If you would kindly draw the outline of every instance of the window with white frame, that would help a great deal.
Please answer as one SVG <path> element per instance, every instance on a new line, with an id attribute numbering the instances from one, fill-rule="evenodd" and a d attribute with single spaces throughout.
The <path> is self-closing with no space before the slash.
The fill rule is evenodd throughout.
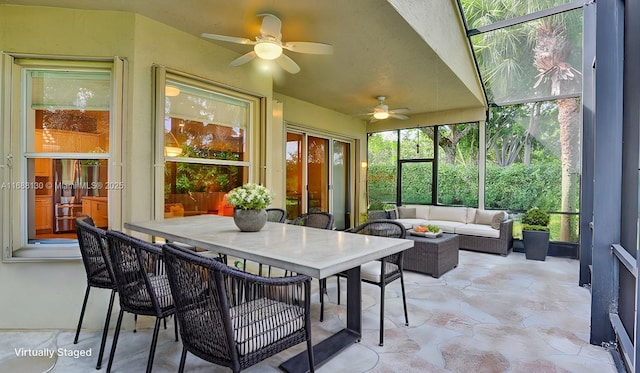
<path id="1" fill-rule="evenodd" d="M 157 122 L 159 138 L 158 142 L 162 144 L 162 156 L 164 167 L 163 181 L 162 216 L 167 218 L 205 214 L 232 215 L 233 209 L 226 205 L 225 194 L 232 189 L 251 180 L 251 162 L 252 158 L 251 145 L 253 124 L 258 114 L 259 98 L 231 90 L 209 82 L 166 71 L 162 68 L 156 68 L 156 85 L 163 88 L 157 90 Z M 160 178 L 158 174 L 156 181 L 160 184 Z"/>
<path id="2" fill-rule="evenodd" d="M 115 87 L 121 85 L 116 80 L 122 68 L 122 61 L 72 60 L 23 57 L 4 53 L 2 61 L 4 95 L 2 99 L 3 106 L 2 131 L 4 138 L 2 146 L 2 173 L 0 177 L 0 191 L 3 201 L 3 259 L 34 258 L 79 258 L 75 229 L 75 218 L 84 215 L 91 216 L 98 227 L 109 227 L 109 202 L 114 193 L 119 195 L 122 185 L 119 176 L 110 171 L 109 162 L 112 157 L 112 145 L 116 128 Z"/>

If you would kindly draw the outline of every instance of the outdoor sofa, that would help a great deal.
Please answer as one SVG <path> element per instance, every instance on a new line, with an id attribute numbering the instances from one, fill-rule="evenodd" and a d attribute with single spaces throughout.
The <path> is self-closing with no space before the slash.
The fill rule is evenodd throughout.
<path id="1" fill-rule="evenodd" d="M 512 231 L 513 227 L 513 221 L 506 212 L 502 211 L 478 209 L 469 207 L 460 207 L 425 205 L 406 205 L 398 207 L 394 210 L 382 212 L 378 211 L 371 211 L 368 219 L 393 218 L 404 224 L 405 228 L 411 229 L 419 225 L 429 224 L 438 226 L 443 232 L 459 234 L 459 248 L 476 251 L 499 254 L 506 257 L 512 249 L 513 243 Z"/>

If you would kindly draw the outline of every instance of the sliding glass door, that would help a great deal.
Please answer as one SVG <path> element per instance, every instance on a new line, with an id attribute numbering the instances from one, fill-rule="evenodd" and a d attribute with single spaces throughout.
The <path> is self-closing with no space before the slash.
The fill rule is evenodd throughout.
<path id="1" fill-rule="evenodd" d="M 288 130 L 286 146 L 286 202 L 287 218 L 292 219 L 303 213 L 321 211 L 333 213 L 336 229 L 344 229 L 350 227 L 351 195 L 351 143 L 318 135 Z"/>

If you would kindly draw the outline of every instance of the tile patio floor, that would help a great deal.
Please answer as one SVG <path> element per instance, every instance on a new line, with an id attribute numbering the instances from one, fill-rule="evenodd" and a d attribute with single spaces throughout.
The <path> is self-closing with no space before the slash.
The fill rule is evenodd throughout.
<path id="1" fill-rule="evenodd" d="M 513 253 L 506 257 L 488 254 L 460 251 L 460 265 L 438 279 L 415 273 L 405 272 L 410 327 L 404 326 L 399 280 L 387 286 L 385 346 L 378 347 L 379 288 L 363 283 L 363 340 L 349 348 L 320 368 L 318 372 L 465 372 L 481 373 L 485 372 L 536 373 L 546 372 L 605 373 L 617 371 L 610 353 L 603 348 L 589 344 L 590 291 L 577 285 L 579 262 L 575 260 L 549 257 L 545 262 L 527 261 L 522 253 Z M 48 371 L 68 373 L 94 372 L 101 335 L 99 331 L 82 330 L 78 345 L 72 345 L 74 330 L 53 331 L 0 331 L 0 372 L 38 373 Z M 112 372 L 141 372 L 145 370 L 154 319 L 139 318 L 138 333 L 122 330 Z M 346 314 L 344 305 L 336 305 L 336 279 L 328 278 L 329 296 L 323 324 L 318 321 L 319 309 L 317 289 L 313 289 L 313 339 L 318 341 L 343 327 Z M 182 345 L 173 339 L 173 322 L 169 321 L 169 329 L 160 331 L 153 372 L 176 372 Z M 72 351 L 91 349 L 93 356 L 76 358 L 63 356 L 53 360 L 17 357 L 14 348 L 64 348 Z M 305 348 L 303 344 L 250 368 L 245 372 L 279 372 L 278 364 Z M 189 355 L 186 365 L 186 372 L 224 372 L 229 371 Z M 111 342 L 110 334 L 101 372 L 105 371 Z M 74 323 L 78 315 L 73 314 Z"/>

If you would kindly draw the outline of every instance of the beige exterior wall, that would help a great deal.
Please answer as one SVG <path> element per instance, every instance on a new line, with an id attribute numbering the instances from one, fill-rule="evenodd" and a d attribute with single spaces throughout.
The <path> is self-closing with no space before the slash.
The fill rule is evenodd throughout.
<path id="1" fill-rule="evenodd" d="M 361 140 L 365 138 L 365 123 L 346 116 L 296 100 L 278 95 L 279 104 L 273 105 L 272 79 L 253 70 L 250 64 L 237 68 L 228 67 L 229 62 L 237 57 L 237 53 L 138 15 L 120 12 L 0 5 L 0 51 L 43 55 L 121 57 L 128 61 L 125 121 L 122 146 L 124 192 L 121 206 L 112 207 L 112 214 L 121 214 L 123 222 L 152 218 L 154 202 L 153 198 L 154 130 L 152 120 L 152 65 L 156 64 L 214 81 L 263 98 L 265 113 L 280 112 L 273 121 L 271 115 L 265 115 L 265 149 L 258 149 L 261 141 L 254 141 L 253 155 L 264 154 L 265 170 L 261 170 L 259 162 L 255 162 L 253 173 L 255 181 L 265 182 L 281 199 L 277 201 L 284 206 L 284 120 L 315 128 L 323 128 L 330 132 Z M 0 311 L 0 329 L 50 328 L 75 328 L 86 284 L 84 270 L 80 260 L 59 262 L 0 263 L 0 296 L 4 301 Z M 102 328 L 109 295 L 106 290 L 92 290 L 84 323 L 85 328 Z M 5 226 L 10 217 L 0 216 L 0 226 Z"/>

